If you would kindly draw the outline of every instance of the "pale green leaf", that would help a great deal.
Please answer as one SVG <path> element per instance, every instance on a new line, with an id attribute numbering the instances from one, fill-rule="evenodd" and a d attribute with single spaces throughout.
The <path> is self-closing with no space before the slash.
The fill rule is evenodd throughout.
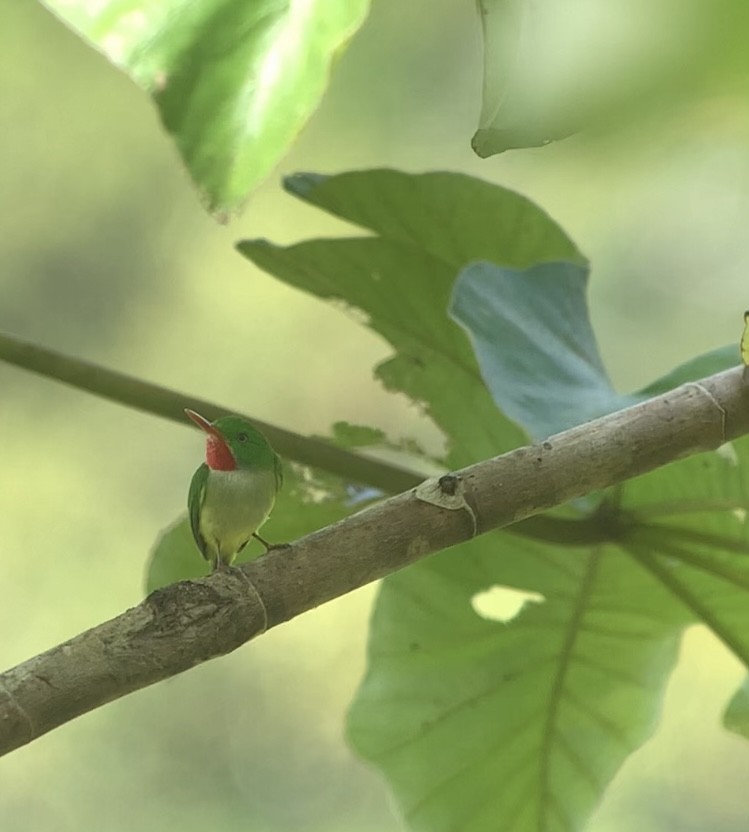
<path id="1" fill-rule="evenodd" d="M 483 42 L 483 69 L 482 102 L 478 128 L 472 139 L 472 147 L 478 156 L 487 157 L 509 149 L 540 146 L 568 135 L 576 129 L 575 115 L 568 110 L 557 111 L 553 106 L 553 83 L 545 70 L 552 61 L 545 59 L 543 34 L 545 18 L 553 13 L 545 3 L 529 3 L 525 0 L 477 0 L 477 6 L 482 26 Z"/>
<path id="2" fill-rule="evenodd" d="M 749 62 L 743 36 L 749 24 L 749 8 L 743 0 L 716 0 L 710 3 L 613 3 L 606 0 L 533 0 L 476 0 L 483 32 L 484 60 L 481 113 L 472 146 L 482 158 L 514 148 L 539 146 L 591 127 L 596 136 L 615 130 L 641 145 L 648 143 L 653 124 L 670 118 L 675 130 L 688 111 L 701 112 L 708 102 L 725 95 L 727 90 L 744 90 Z"/>
<path id="3" fill-rule="evenodd" d="M 580 829 L 621 764 L 654 730 L 682 630 L 696 620 L 708 625 L 743 662 L 749 658 L 749 563 L 745 523 L 747 499 L 740 471 L 749 456 L 745 442 L 674 464 L 612 490 L 596 502 L 565 508 L 565 516 L 596 527 L 598 543 L 569 545 L 523 539 L 508 532 L 490 534 L 393 575 L 384 581 L 373 618 L 367 675 L 351 712 L 348 735 L 359 752 L 382 769 L 411 825 L 422 830 L 545 832 Z M 421 177 L 377 171 L 331 178 L 304 176 L 290 181 L 295 194 L 375 233 L 374 237 L 309 242 L 283 248 L 260 242 L 242 243 L 243 254 L 292 285 L 347 305 L 394 346 L 397 356 L 377 371 L 389 385 L 420 402 L 447 434 L 451 466 L 487 457 L 523 439 L 486 393 L 467 341 L 445 316 L 454 281 L 459 271 L 490 278 L 514 272 L 501 302 L 483 293 L 463 296 L 462 320 L 471 320 L 484 342 L 479 352 L 484 376 L 502 378 L 509 392 L 495 394 L 502 409 L 522 391 L 522 411 L 557 407 L 587 390 L 595 407 L 616 401 L 600 363 L 585 309 L 581 257 L 555 253 L 568 247 L 548 219 L 508 192 L 442 173 Z M 491 617 L 477 599 L 495 585 L 533 594 L 515 617 Z M 493 355 L 498 329 L 511 356 Z M 567 373 L 565 393 L 554 373 Z M 565 268 L 536 264 L 567 260 Z"/>
<path id="4" fill-rule="evenodd" d="M 580 829 L 621 764 L 654 731 L 682 629 L 694 620 L 707 624 L 744 663 L 749 661 L 749 552 L 743 509 L 749 502 L 738 462 L 749 463 L 747 441 L 736 444 L 735 456 L 714 453 L 693 457 L 627 483 L 601 504 L 597 516 L 612 538 L 607 545 L 564 547 L 518 539 L 508 534 L 493 534 L 394 575 L 383 584 L 372 624 L 368 671 L 349 716 L 349 738 L 357 750 L 384 771 L 412 828 L 432 832 L 459 828 L 465 832 L 553 832 Z M 493 585 L 539 593 L 545 600 L 526 604 L 509 622 L 480 616 L 474 609 L 477 595 Z"/>
<path id="5" fill-rule="evenodd" d="M 45 0 L 45 4 L 69 25 L 128 74 L 153 98 L 165 127 L 172 136 L 190 173 L 212 212 L 225 212 L 239 209 L 249 193 L 274 167 L 318 104 L 326 86 L 334 59 L 366 17 L 369 0 L 149 0 Z"/>
<path id="6" fill-rule="evenodd" d="M 397 354 L 376 369 L 386 388 L 403 392 L 422 406 L 449 438 L 448 466 L 457 467 L 515 447 L 524 441 L 524 434 L 497 409 L 482 380 L 468 340 L 446 313 L 456 274 L 469 262 L 484 258 L 522 269 L 538 259 L 582 261 L 582 257 L 554 222 L 528 200 L 502 188 L 462 175 L 443 173 L 416 175 L 381 170 L 344 174 L 329 178 L 308 174 L 292 177 L 287 184 L 290 190 L 307 201 L 378 234 L 374 237 L 316 240 L 280 248 L 264 241 L 244 241 L 238 249 L 262 268 L 290 284 L 325 299 L 342 302 L 393 346 Z"/>

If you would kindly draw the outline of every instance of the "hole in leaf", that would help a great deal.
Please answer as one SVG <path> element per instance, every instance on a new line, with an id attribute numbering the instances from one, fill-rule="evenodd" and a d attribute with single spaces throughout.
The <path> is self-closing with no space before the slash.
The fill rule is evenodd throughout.
<path id="1" fill-rule="evenodd" d="M 717 454 L 730 464 L 737 466 L 739 463 L 738 456 L 732 443 L 731 442 L 727 442 L 717 448 L 715 452 Z"/>
<path id="2" fill-rule="evenodd" d="M 536 592 L 530 592 L 496 585 L 472 596 L 471 603 L 474 612 L 481 617 L 489 620 L 507 623 L 517 616 L 526 603 L 540 603 L 545 601 L 544 596 Z"/>

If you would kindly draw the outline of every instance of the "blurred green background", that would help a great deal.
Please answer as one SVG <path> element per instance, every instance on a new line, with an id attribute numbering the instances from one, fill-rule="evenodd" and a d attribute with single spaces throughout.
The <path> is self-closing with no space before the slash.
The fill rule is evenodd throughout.
<path id="1" fill-rule="evenodd" d="M 0 0 L 0 329 L 238 409 L 297 431 L 322 433 L 342 418 L 380 426 L 393 436 L 413 436 L 434 450 L 441 439 L 409 403 L 382 390 L 371 378 L 371 366 L 388 355 L 387 346 L 348 317 L 258 273 L 232 250 L 236 239 L 264 236 L 283 242 L 350 230 L 282 193 L 279 176 L 298 170 L 329 172 L 376 166 L 464 171 L 519 190 L 545 208 L 591 257 L 591 315 L 614 381 L 623 390 L 646 382 L 692 355 L 738 339 L 749 298 L 749 118 L 744 0 L 626 2 L 567 4 L 581 20 L 594 5 L 616 47 L 597 41 L 598 59 L 613 53 L 616 79 L 634 66 L 664 65 L 663 83 L 629 98 L 586 133 L 559 144 L 481 161 L 469 149 L 480 105 L 481 41 L 471 2 L 381 0 L 339 63 L 325 102 L 274 176 L 253 196 L 243 217 L 222 228 L 206 216 L 147 97 L 36 3 Z M 343 715 L 363 669 L 367 618 L 374 591 L 369 587 L 293 621 L 233 654 L 89 714 L 0 760 L 0 830 L 10 832 L 98 829 L 392 832 L 401 828 L 382 782 L 350 754 L 342 739 Z M 155 537 L 183 510 L 189 478 L 202 455 L 197 434 L 0 365 L 0 665 L 8 667 L 140 601 L 145 561 Z M 735 830 L 749 827 L 749 747 L 718 729 L 719 712 L 743 674 L 738 664 L 716 640 L 697 627 L 688 634 L 657 735 L 623 768 L 589 827 L 594 832 L 641 830 Z M 579 50 L 581 77 L 597 71 L 589 50 Z"/>

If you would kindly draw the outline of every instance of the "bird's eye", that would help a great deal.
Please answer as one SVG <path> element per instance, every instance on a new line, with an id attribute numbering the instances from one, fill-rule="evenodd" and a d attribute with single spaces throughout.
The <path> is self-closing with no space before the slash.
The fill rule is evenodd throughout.
<path id="1" fill-rule="evenodd" d="M 237 436 L 238 441 L 242 443 L 246 442 L 248 439 L 248 435 L 245 433 L 239 433 Z"/>

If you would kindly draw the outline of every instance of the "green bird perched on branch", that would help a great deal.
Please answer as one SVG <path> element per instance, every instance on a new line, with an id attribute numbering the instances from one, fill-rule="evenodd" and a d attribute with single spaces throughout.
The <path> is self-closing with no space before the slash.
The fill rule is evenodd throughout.
<path id="1" fill-rule="evenodd" d="M 204 558 L 211 563 L 212 571 L 228 569 L 237 555 L 253 536 L 268 549 L 277 548 L 268 543 L 256 533 L 269 517 L 283 481 L 281 460 L 263 435 L 246 420 L 236 416 L 226 416 L 211 422 L 193 410 L 185 409 L 186 414 L 207 434 L 206 447 L 206 461 L 195 471 L 189 488 L 188 505 L 192 533 Z"/>

